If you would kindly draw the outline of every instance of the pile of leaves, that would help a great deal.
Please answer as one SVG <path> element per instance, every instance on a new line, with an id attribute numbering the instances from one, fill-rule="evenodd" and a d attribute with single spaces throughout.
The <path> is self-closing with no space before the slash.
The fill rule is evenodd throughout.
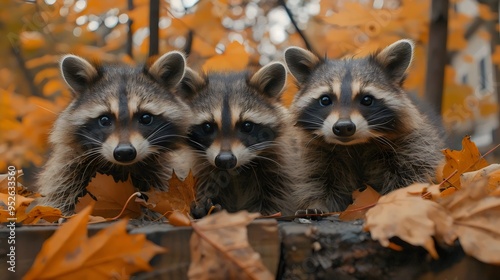
<path id="1" fill-rule="evenodd" d="M 111 176 L 97 175 L 87 187 L 88 194 L 81 198 L 77 206 L 77 214 L 70 217 L 63 217 L 58 209 L 36 204 L 37 193 L 30 192 L 21 183 L 22 170 L 16 174 L 16 203 L 15 214 L 16 222 L 25 225 L 42 225 L 53 224 L 62 218 L 68 220 L 45 242 L 30 271 L 25 275 L 26 279 L 47 279 L 60 276 L 85 277 L 127 277 L 136 272 L 153 270 L 148 261 L 155 255 L 166 252 L 169 248 L 162 248 L 146 240 L 145 234 L 127 234 L 126 229 L 128 218 L 136 218 L 144 214 L 144 209 L 167 217 L 170 224 L 177 226 L 189 226 L 194 230 L 191 239 L 191 265 L 187 276 L 194 279 L 210 279 L 210 271 L 220 273 L 233 278 L 241 276 L 250 279 L 270 279 L 275 278 L 263 264 L 258 253 L 253 250 L 247 240 L 246 226 L 261 215 L 244 211 L 232 214 L 223 211 L 195 221 L 189 215 L 189 207 L 195 198 L 194 186 L 195 180 L 190 172 L 183 181 L 173 174 L 168 192 L 151 191 L 147 192 L 136 192 L 130 181 L 115 183 Z M 458 240 L 466 253 L 486 263 L 500 264 L 500 252 L 498 247 L 492 246 L 500 237 L 500 164 L 488 164 L 480 154 L 476 146 L 466 137 L 461 151 L 443 150 L 446 160 L 439 170 L 440 184 L 414 184 L 382 196 L 369 187 L 362 192 L 354 192 L 354 203 L 339 215 L 342 220 L 365 219 L 364 226 L 374 240 L 379 240 L 382 245 L 398 250 L 403 249 L 391 241 L 395 236 L 410 244 L 424 247 L 433 258 L 439 258 L 434 243 L 452 245 Z M 0 222 L 8 222 L 13 216 L 8 210 L 7 175 L 0 175 Z M 89 224 L 115 221 L 92 237 L 88 238 L 86 229 Z M 340 213 L 325 213 L 324 216 Z"/>

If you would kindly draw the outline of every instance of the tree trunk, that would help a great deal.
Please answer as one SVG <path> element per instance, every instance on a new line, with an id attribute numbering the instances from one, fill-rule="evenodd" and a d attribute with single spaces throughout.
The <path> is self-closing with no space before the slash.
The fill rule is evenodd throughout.
<path id="1" fill-rule="evenodd" d="M 133 56 L 133 37 L 132 28 L 133 20 L 129 19 L 127 23 L 128 28 L 127 32 L 126 51 L 127 55 L 132 58 Z M 133 0 L 127 0 L 128 7 L 128 11 L 132 11 L 134 8 Z"/>
<path id="2" fill-rule="evenodd" d="M 150 3 L 150 25 L 149 23 L 150 36 L 149 57 L 157 55 L 159 52 L 159 19 L 160 1 L 158 0 L 151 0 Z"/>
<path id="3" fill-rule="evenodd" d="M 440 113 L 442 106 L 442 99 L 444 84 L 444 76 L 445 66 L 447 63 L 447 48 L 446 50 L 447 40 L 448 14 L 449 0 L 432 0 L 431 16 L 430 21 L 429 41 L 427 58 L 426 87 L 425 97 L 428 103 L 433 106 L 436 112 Z"/>

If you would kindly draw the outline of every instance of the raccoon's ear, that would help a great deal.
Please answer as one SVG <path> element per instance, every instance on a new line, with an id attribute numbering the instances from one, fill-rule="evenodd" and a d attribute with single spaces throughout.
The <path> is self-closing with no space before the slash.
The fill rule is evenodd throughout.
<path id="1" fill-rule="evenodd" d="M 202 77 L 196 72 L 187 66 L 186 69 L 185 74 L 181 82 L 180 87 L 180 91 L 184 98 L 190 99 L 191 98 L 196 95 L 196 93 L 206 85 L 206 81 L 207 80 Z"/>
<path id="2" fill-rule="evenodd" d="M 285 86 L 286 82 L 286 68 L 282 63 L 278 62 L 275 62 L 268 64 L 255 73 L 250 79 L 249 84 L 257 89 L 268 97 L 273 98 L 279 98 Z"/>
<path id="3" fill-rule="evenodd" d="M 285 60 L 287 67 L 290 72 L 300 84 L 305 83 L 308 79 L 313 70 L 321 61 L 318 57 L 311 52 L 307 50 L 297 47 L 289 47 L 284 51 Z"/>
<path id="4" fill-rule="evenodd" d="M 60 69 L 62 76 L 66 83 L 72 90 L 75 94 L 79 94 L 84 91 L 93 80 L 97 78 L 99 74 L 97 69 L 90 63 L 86 60 L 78 56 L 74 55 L 64 55 L 60 62 Z"/>
<path id="5" fill-rule="evenodd" d="M 414 45 L 413 41 L 407 39 L 403 39 L 396 42 L 388 46 L 375 56 L 375 58 L 386 70 L 390 76 L 392 80 L 400 84 L 404 79 L 406 75 L 405 74 L 411 63 L 413 58 Z"/>
<path id="6" fill-rule="evenodd" d="M 150 75 L 154 77 L 158 82 L 164 85 L 168 88 L 172 88 L 179 84 L 185 74 L 186 62 L 185 56 L 180 52 L 176 51 L 172 51 L 163 55 L 156 60 L 147 71 Z"/>

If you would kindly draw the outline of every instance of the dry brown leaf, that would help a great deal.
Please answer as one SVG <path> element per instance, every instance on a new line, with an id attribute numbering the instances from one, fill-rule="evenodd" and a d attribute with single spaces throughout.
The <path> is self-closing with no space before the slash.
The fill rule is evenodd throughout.
<path id="1" fill-rule="evenodd" d="M 192 235 L 190 243 L 191 253 L 191 262 L 188 273 L 189 279 L 273 279 L 275 278 L 262 263 L 260 255 L 251 248 L 248 242 L 247 229 L 247 225 L 261 214 L 256 213 L 249 213 L 245 211 L 241 211 L 237 213 L 230 214 L 225 211 L 208 216 L 192 224 L 194 232 Z"/>
<path id="2" fill-rule="evenodd" d="M 484 178 L 488 178 L 488 191 L 492 192 L 498 189 L 500 185 L 500 164 L 492 164 L 488 166 L 477 171 L 465 173 L 461 175 L 460 181 L 461 179 L 461 185 L 470 184 L 476 181 L 480 180 Z"/>
<path id="3" fill-rule="evenodd" d="M 466 254 L 470 255 L 486 263 L 500 264 L 500 246 L 496 245 L 500 239 L 500 196 L 492 196 L 489 187 L 490 174 L 496 175 L 500 165 L 497 164 L 492 167 L 490 166 L 463 176 L 467 178 L 476 178 L 472 180 L 467 179 L 462 182 L 462 188 L 453 195 L 440 200 L 439 203 L 448 210 L 451 216 L 454 220 L 454 230 L 458 236 L 460 243 Z"/>
<path id="4" fill-rule="evenodd" d="M 3 193 L 8 194 L 10 190 L 11 194 L 12 192 L 12 187 L 9 191 L 9 182 L 13 182 L 15 183 L 14 190 L 15 188 L 15 194 L 20 195 L 27 197 L 29 196 L 32 197 L 37 197 L 40 195 L 35 193 L 34 193 L 26 188 L 21 182 L 21 178 L 24 174 L 22 169 L 17 169 L 19 170 L 16 170 L 15 174 L 10 174 L 14 176 L 9 176 L 9 174 L 0 174 L 0 193 Z M 13 180 L 8 178 L 15 178 L 15 181 L 11 181 Z"/>
<path id="5" fill-rule="evenodd" d="M 87 187 L 87 193 L 84 197 L 80 198 L 76 206 L 76 211 L 77 213 L 94 201 L 96 202 L 92 215 L 107 218 L 116 217 L 122 210 L 130 196 L 136 192 L 130 180 L 123 182 L 115 182 L 112 176 L 100 174 L 98 174 L 92 180 Z M 132 218 L 138 218 L 141 214 L 140 205 L 133 201 L 128 203 L 123 215 Z"/>
<path id="6" fill-rule="evenodd" d="M 423 189 L 429 188 L 430 184 L 417 183 L 401 189 L 396 190 L 380 198 L 377 205 L 367 211 L 366 216 L 365 229 L 369 230 L 373 239 L 378 240 L 383 246 L 387 247 L 390 243 L 389 239 L 396 236 L 408 243 L 417 246 L 422 246 L 430 253 L 433 258 L 438 258 L 434 243 L 433 236 L 434 236 L 450 245 L 457 238 L 452 228 L 453 220 L 445 208 L 432 200 L 422 199 L 420 194 L 415 195 L 414 193 L 421 193 Z"/>
<path id="7" fill-rule="evenodd" d="M 147 201 L 140 198 L 136 198 L 136 202 L 141 204 L 149 209 L 159 213 L 164 214 L 170 211 L 178 210 L 186 215 L 189 214 L 191 204 L 195 199 L 195 192 L 194 190 L 196 182 L 191 172 L 187 176 L 184 181 L 180 180 L 173 171 L 172 177 L 169 181 L 169 190 L 165 192 L 156 190 L 151 190 L 147 192 L 141 192 L 148 197 Z"/>
<path id="8" fill-rule="evenodd" d="M 466 253 L 484 262 L 494 264 L 500 264 L 500 247 L 495 245 L 500 238 L 500 196 L 494 195 L 491 186 L 498 183 L 498 177 L 500 173 L 500 164 L 494 164 L 477 171 L 463 174 L 461 184 L 462 188 L 445 196 L 439 192 L 439 185 L 414 184 L 406 188 L 394 191 L 380 198 L 378 204 L 367 212 L 365 228 L 371 232 L 373 239 L 380 241 L 383 246 L 389 246 L 389 238 L 396 236 L 411 244 L 423 246 L 435 259 L 437 255 L 432 238 L 432 236 L 450 245 L 457 237 Z M 428 193 L 433 200 L 423 199 L 421 193 Z"/>
<path id="9" fill-rule="evenodd" d="M 447 179 L 447 182 L 458 189 L 461 187 L 460 180 L 460 176 L 464 173 L 477 170 L 487 166 L 489 164 L 482 158 L 478 149 L 474 143 L 470 140 L 470 136 L 465 136 L 462 141 L 462 150 L 458 151 L 447 149 L 444 150 L 443 153 L 445 155 L 446 161 L 445 165 L 442 168 L 442 172 L 438 172 L 438 176 L 442 176 L 442 178 L 437 178 L 441 181 Z"/>
<path id="10" fill-rule="evenodd" d="M 122 220 L 100 231 L 89 239 L 87 235 L 87 225 L 92 206 L 88 206 L 64 224 L 44 243 L 31 268 L 23 279 L 53 279 L 63 277 L 67 279 L 107 279 L 116 278 L 120 279 L 127 278 L 133 273 L 140 271 L 148 271 L 153 269 L 147 262 L 156 254 L 165 252 L 165 249 L 147 241 L 144 234 L 127 234 L 126 230 L 127 220 Z"/>
<path id="11" fill-rule="evenodd" d="M 349 205 L 345 211 L 341 212 L 339 216 L 340 220 L 345 221 L 360 219 L 364 218 L 367 210 L 374 206 L 375 206 L 381 195 L 371 187 L 367 186 L 365 190 L 361 191 L 355 190 L 352 195 L 353 197 L 353 203 Z"/>
<path id="12" fill-rule="evenodd" d="M 176 226 L 189 226 L 191 225 L 191 221 L 187 215 L 177 210 L 175 210 L 169 215 L 168 216 L 169 224 Z"/>

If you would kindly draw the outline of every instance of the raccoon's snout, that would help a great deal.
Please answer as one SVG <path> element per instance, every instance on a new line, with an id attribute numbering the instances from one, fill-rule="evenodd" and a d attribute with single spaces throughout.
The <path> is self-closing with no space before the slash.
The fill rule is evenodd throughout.
<path id="1" fill-rule="evenodd" d="M 216 156 L 215 160 L 215 164 L 218 168 L 225 169 L 231 169 L 235 167 L 237 163 L 237 158 L 230 152 L 222 152 Z"/>
<path id="2" fill-rule="evenodd" d="M 115 149 L 113 153 L 114 159 L 118 161 L 124 163 L 132 161 L 136 158 L 137 154 L 136 150 L 132 145 L 128 144 L 119 144 Z"/>
<path id="3" fill-rule="evenodd" d="M 353 135 L 356 131 L 356 126 L 351 120 L 347 119 L 340 119 L 334 124 L 333 129 L 334 134 L 338 136 L 345 137 L 349 137 Z"/>

